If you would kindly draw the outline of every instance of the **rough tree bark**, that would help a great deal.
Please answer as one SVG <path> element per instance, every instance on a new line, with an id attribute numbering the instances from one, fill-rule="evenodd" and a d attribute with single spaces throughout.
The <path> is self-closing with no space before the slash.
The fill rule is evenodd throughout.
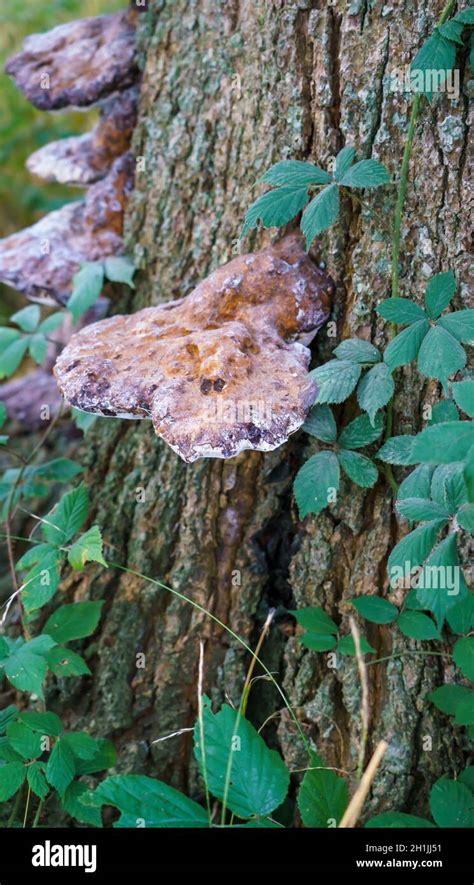
<path id="1" fill-rule="evenodd" d="M 289 157 L 313 160 L 324 166 L 344 144 L 354 144 L 360 156 L 376 156 L 398 177 L 411 98 L 389 91 L 389 73 L 408 64 L 442 10 L 442 0 L 396 0 L 382 4 L 341 0 L 161 0 L 139 19 L 139 46 L 144 75 L 133 153 L 142 159 L 128 216 L 128 243 L 141 270 L 138 289 L 120 308 L 134 309 L 186 294 L 208 271 L 232 257 L 245 210 L 256 194 L 254 182 L 272 162 Z M 400 531 L 391 507 L 391 492 L 383 479 L 368 493 L 346 482 L 336 504 L 322 514 L 299 521 L 291 490 L 295 471 L 312 450 L 307 435 L 298 432 L 287 445 L 270 454 L 245 453 L 227 462 L 207 460 L 188 466 L 155 437 L 148 422 L 102 421 L 87 437 L 85 453 L 96 513 L 116 562 L 167 582 L 210 610 L 249 642 L 254 644 L 271 605 L 279 610 L 262 655 L 288 692 L 307 731 L 328 763 L 354 772 L 360 732 L 360 689 L 355 660 L 344 658 L 336 671 L 327 667 L 325 656 L 302 649 L 285 609 L 320 604 L 347 627 L 348 597 L 361 593 L 387 593 L 386 559 Z M 67 680 L 55 700 L 96 733 L 111 736 L 118 746 L 121 770 L 151 773 L 200 797 L 189 733 L 153 746 L 154 739 L 194 724 L 199 640 L 205 639 L 205 689 L 216 701 L 239 696 L 249 658 L 242 648 L 205 616 L 159 588 L 112 567 L 87 576 L 72 574 L 67 591 L 71 598 L 104 598 L 103 626 L 86 649 L 94 674 L 89 691 Z M 424 813 L 429 786 L 436 776 L 460 770 L 460 739 L 423 696 L 450 675 L 437 656 L 406 655 L 369 667 L 371 713 L 369 750 L 381 736 L 391 743 L 366 811 L 394 808 Z M 404 294 L 421 296 L 428 276 L 449 266 L 466 281 L 462 207 L 466 201 L 467 103 L 463 94 L 457 101 L 424 102 L 415 141 L 403 230 L 401 286 Z M 383 347 L 384 330 L 373 309 L 390 287 L 390 238 L 396 188 L 386 187 L 362 206 L 345 198 L 341 222 L 316 247 L 337 283 L 335 340 L 322 329 L 314 344 L 314 352 L 326 360 L 340 338 L 358 334 Z M 272 685 L 257 681 L 252 693 L 251 713 L 259 726 L 272 712 L 277 714 L 263 732 L 295 767 L 304 762 L 295 732 Z M 412 369 L 399 370 L 394 432 L 412 432 L 421 427 L 421 407 L 437 398 L 437 385 L 428 384 Z M 420 647 L 388 627 L 369 626 L 367 635 L 380 657 Z M 271 241 L 271 232 L 255 235 L 244 247 L 257 248 Z M 340 423 L 352 418 L 357 410 L 352 404 L 338 411 Z M 425 735 L 432 736 L 432 751 L 422 749 Z M 136 666 L 139 653 L 145 653 L 145 668 Z"/>

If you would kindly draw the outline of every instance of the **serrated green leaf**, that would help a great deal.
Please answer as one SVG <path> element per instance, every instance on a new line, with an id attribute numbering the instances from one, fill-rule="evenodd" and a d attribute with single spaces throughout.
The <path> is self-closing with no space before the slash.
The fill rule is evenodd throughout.
<path id="1" fill-rule="evenodd" d="M 133 260 L 130 257 L 121 255 L 123 256 L 110 256 L 105 259 L 104 268 L 106 278 L 111 281 L 127 284 L 130 288 L 134 289 L 133 277 L 136 270 Z"/>
<path id="2" fill-rule="evenodd" d="M 474 637 L 465 637 L 457 641 L 453 650 L 453 659 L 461 671 L 469 680 L 474 681 Z"/>
<path id="3" fill-rule="evenodd" d="M 340 476 L 339 463 L 335 454 L 325 450 L 313 456 L 301 467 L 296 476 L 293 488 L 301 519 L 310 513 L 318 513 L 335 500 L 339 486 Z"/>
<path id="4" fill-rule="evenodd" d="M 36 329 L 40 320 L 41 312 L 38 304 L 33 304 L 22 309 L 11 315 L 10 320 L 25 332 L 30 333 Z"/>
<path id="5" fill-rule="evenodd" d="M 49 784 L 55 788 L 59 794 L 63 793 L 74 778 L 75 770 L 73 753 L 61 737 L 56 742 L 49 756 L 46 771 L 46 778 Z"/>
<path id="6" fill-rule="evenodd" d="M 22 785 L 25 780 L 27 772 L 27 768 L 22 762 L 12 761 L 0 766 L 0 801 L 6 801 L 12 797 Z"/>
<path id="7" fill-rule="evenodd" d="M 311 631 L 306 631 L 299 639 L 302 645 L 310 650 L 321 652 L 328 651 L 332 649 L 336 646 L 337 640 L 334 634 L 326 633 L 319 633 Z"/>
<path id="8" fill-rule="evenodd" d="M 459 408 L 470 417 L 474 419 L 474 381 L 465 380 L 452 385 L 453 396 Z"/>
<path id="9" fill-rule="evenodd" d="M 427 39 L 418 52 L 411 65 L 411 75 L 420 70 L 424 76 L 418 87 L 418 91 L 427 96 L 428 100 L 432 98 L 434 85 L 432 76 L 426 78 L 426 71 L 437 72 L 436 85 L 437 89 L 441 88 L 449 72 L 454 66 L 456 54 L 456 45 L 436 31 Z"/>
<path id="10" fill-rule="evenodd" d="M 343 186 L 357 188 L 376 188 L 382 185 L 390 183 L 390 176 L 385 166 L 378 161 L 371 159 L 367 159 L 358 162 L 347 170 L 341 178 L 339 183 Z"/>
<path id="11" fill-rule="evenodd" d="M 468 696 L 457 705 L 455 715 L 454 724 L 463 726 L 474 725 L 474 691 L 470 691 Z"/>
<path id="12" fill-rule="evenodd" d="M 41 560 L 37 563 L 25 577 L 21 595 L 24 608 L 27 613 L 37 610 L 47 603 L 54 595 L 59 585 L 60 577 L 59 569 L 61 562 L 64 558 L 64 554 L 56 548 L 53 548 L 51 552 L 45 553 Z"/>
<path id="13" fill-rule="evenodd" d="M 456 282 L 453 271 L 436 274 L 431 278 L 427 285 L 425 295 L 426 310 L 430 318 L 437 319 L 453 298 L 456 290 Z"/>
<path id="14" fill-rule="evenodd" d="M 33 731 L 20 721 L 11 722 L 7 729 L 7 738 L 12 748 L 25 759 L 31 760 L 40 756 L 43 752 L 42 745 L 41 736 Z"/>
<path id="15" fill-rule="evenodd" d="M 60 719 L 55 713 L 50 712 L 40 713 L 42 712 L 24 711 L 19 714 L 19 720 L 30 729 L 44 735 L 57 737 L 63 732 L 63 726 Z"/>
<path id="16" fill-rule="evenodd" d="M 264 194 L 251 205 L 246 214 L 241 234 L 241 239 L 260 222 L 264 228 L 281 226 L 289 222 L 301 211 L 308 201 L 309 197 L 306 188 L 279 187 Z"/>
<path id="17" fill-rule="evenodd" d="M 436 30 L 445 38 L 453 41 L 462 46 L 464 45 L 461 37 L 463 29 L 463 23 L 455 19 L 451 19 L 441 25 L 437 26 Z"/>
<path id="18" fill-rule="evenodd" d="M 302 428 L 317 439 L 328 443 L 335 442 L 337 435 L 337 429 L 335 420 L 331 410 L 328 405 L 320 405 L 316 404 L 310 411 Z"/>
<path id="19" fill-rule="evenodd" d="M 43 534 L 49 543 L 63 546 L 79 531 L 86 519 L 89 511 L 89 498 L 86 486 L 82 483 L 77 488 L 65 494 L 60 501 L 45 518 L 42 524 Z"/>
<path id="20" fill-rule="evenodd" d="M 393 323 L 403 325 L 410 324 L 427 319 L 426 313 L 419 305 L 407 298 L 395 297 L 384 301 L 376 308 L 376 312 L 385 319 Z"/>
<path id="21" fill-rule="evenodd" d="M 102 827 L 101 813 L 99 808 L 92 807 L 83 803 L 81 800 L 86 796 L 90 796 L 91 792 L 86 784 L 78 781 L 73 781 L 67 788 L 62 798 L 62 806 L 67 813 L 76 820 L 87 825 L 97 827 Z"/>
<path id="22" fill-rule="evenodd" d="M 432 640 L 441 638 L 438 629 L 430 617 L 418 611 L 408 611 L 400 614 L 397 621 L 397 625 L 403 634 L 410 638 L 418 640 Z"/>
<path id="23" fill-rule="evenodd" d="M 348 803 L 348 789 L 346 781 L 329 768 L 324 766 L 323 761 L 314 753 L 311 758 L 312 769 L 306 772 L 300 786 L 297 801 L 304 827 L 321 828 L 333 827 L 340 822 Z"/>
<path id="24" fill-rule="evenodd" d="M 390 437 L 385 444 L 378 450 L 377 457 L 387 463 L 408 466 L 417 462 L 413 454 L 413 443 L 416 437 L 411 435 L 404 435 Z"/>
<path id="25" fill-rule="evenodd" d="M 457 634 L 468 634 L 474 627 L 474 594 L 470 591 L 466 596 L 449 609 L 446 614 L 446 618 L 452 631 Z"/>
<path id="26" fill-rule="evenodd" d="M 458 827 L 463 828 L 474 828 L 474 796 L 467 786 L 459 782 L 442 777 L 433 785 L 430 795 L 430 808 L 433 818 L 439 827 L 448 828 Z"/>
<path id="27" fill-rule="evenodd" d="M 417 365 L 420 372 L 425 376 L 439 380 L 446 386 L 448 377 L 465 366 L 467 357 L 464 349 L 449 332 L 439 326 L 432 327 L 424 338 L 419 349 Z"/>
<path id="28" fill-rule="evenodd" d="M 289 773 L 280 755 L 267 747 L 263 739 L 247 719 L 241 717 L 237 724 L 237 712 L 225 703 L 215 715 L 207 701 L 204 706 L 202 721 L 204 737 L 206 778 L 210 792 L 221 801 L 225 791 L 230 753 L 232 761 L 227 797 L 227 807 L 241 818 L 266 816 L 281 805 L 287 795 L 289 783 Z M 203 769 L 200 722 L 196 722 L 194 734 L 195 756 L 202 773 Z"/>
<path id="29" fill-rule="evenodd" d="M 418 320 L 409 326 L 395 337 L 389 344 L 385 350 L 384 355 L 384 361 L 389 366 L 392 371 L 398 367 L 409 363 L 417 357 L 421 346 L 430 328 L 428 320 Z"/>
<path id="30" fill-rule="evenodd" d="M 48 619 L 43 629 L 50 636 L 59 644 L 91 635 L 95 630 L 98 624 L 103 604 L 103 601 L 83 601 L 64 605 L 57 609 Z"/>
<path id="31" fill-rule="evenodd" d="M 459 310 L 442 316 L 438 321 L 438 327 L 440 326 L 461 343 L 470 344 L 474 344 L 474 309 L 468 309 L 464 310 Z"/>
<path id="32" fill-rule="evenodd" d="M 302 217 L 300 225 L 302 231 L 305 238 L 307 251 L 309 249 L 315 237 L 333 225 L 338 218 L 340 205 L 339 190 L 337 184 L 331 184 L 326 187 L 317 194 L 311 201 L 304 211 Z"/>
<path id="33" fill-rule="evenodd" d="M 430 497 L 431 478 L 433 473 L 433 468 L 429 465 L 420 465 L 407 476 L 400 485 L 398 492 L 397 500 L 401 500 L 412 497 L 426 498 Z"/>
<path id="34" fill-rule="evenodd" d="M 446 684 L 439 687 L 427 695 L 427 699 L 430 701 L 442 712 L 449 715 L 454 715 L 456 711 L 456 707 L 469 696 L 473 693 L 468 687 L 452 684 Z"/>
<path id="35" fill-rule="evenodd" d="M 336 155 L 335 176 L 336 179 L 339 183 L 344 175 L 353 163 L 355 156 L 355 149 L 350 146 L 346 146 Z"/>
<path id="36" fill-rule="evenodd" d="M 34 762 L 28 766 L 27 775 L 28 784 L 35 795 L 42 799 L 45 798 L 49 791 L 48 784 L 45 777 L 42 765 L 42 763 Z"/>
<path id="37" fill-rule="evenodd" d="M 47 663 L 38 645 L 32 641 L 22 645 L 9 656 L 2 664 L 4 666 L 5 674 L 11 683 L 19 690 L 35 693 L 41 698 L 44 696 L 42 686 L 47 670 Z M 51 639 L 51 644 L 54 644 Z"/>
<path id="38" fill-rule="evenodd" d="M 356 654 L 356 650 L 354 640 L 350 634 L 340 639 L 336 650 L 342 655 L 355 656 Z M 360 639 L 361 654 L 375 653 L 376 650 L 369 644 L 365 637 L 361 636 Z"/>
<path id="39" fill-rule="evenodd" d="M 81 759 L 90 760 L 95 757 L 99 748 L 97 740 L 85 732 L 70 732 L 64 735 L 62 739 L 74 755 Z"/>
<path id="40" fill-rule="evenodd" d="M 54 674 L 60 678 L 74 675 L 78 676 L 83 675 L 91 675 L 91 671 L 83 658 L 74 651 L 59 644 L 49 652 L 47 656 L 47 660 L 48 666 Z"/>
<path id="41" fill-rule="evenodd" d="M 210 826 L 206 810 L 179 791 L 158 780 L 141 775 L 117 775 L 105 779 L 89 797 L 96 807 L 103 805 L 112 805 L 120 810 L 122 816 L 115 826 L 122 827 L 135 827 L 142 820 L 147 828 L 200 828 Z"/>
<path id="42" fill-rule="evenodd" d="M 431 482 L 431 498 L 436 502 L 447 508 L 449 514 L 453 514 L 467 501 L 466 492 L 466 488 L 463 477 L 463 462 L 454 462 L 451 464 L 438 466 L 434 471 Z"/>
<path id="43" fill-rule="evenodd" d="M 423 498 L 405 498 L 400 500 L 397 499 L 396 507 L 401 516 L 408 520 L 415 522 L 423 522 L 441 518 L 449 518 L 449 511 L 443 505 L 429 499 Z"/>
<path id="44" fill-rule="evenodd" d="M 302 609 L 290 610 L 290 612 L 296 619 L 299 625 L 305 629 L 313 632 L 335 634 L 338 632 L 338 626 L 330 616 L 320 607 L 307 607 Z"/>
<path id="45" fill-rule="evenodd" d="M 414 463 L 418 462 L 438 464 L 448 464 L 452 462 L 464 460 L 474 442 L 474 424 L 467 422 L 447 422 L 440 425 L 427 427 L 413 438 L 412 455 Z"/>
<path id="46" fill-rule="evenodd" d="M 352 604 L 363 618 L 368 621 L 378 624 L 387 624 L 393 622 L 398 616 L 399 612 L 397 607 L 383 597 L 375 596 L 361 596 L 351 599 Z"/>
<path id="47" fill-rule="evenodd" d="M 102 551 L 103 542 L 99 527 L 96 525 L 90 528 L 87 532 L 80 536 L 78 540 L 71 546 L 67 554 L 68 560 L 74 569 L 81 570 L 87 561 L 95 561 L 107 567 L 107 564 L 103 556 Z"/>
<path id="48" fill-rule="evenodd" d="M 92 759 L 86 759 L 75 758 L 75 767 L 77 776 L 85 775 L 111 768 L 117 763 L 117 754 L 113 744 L 108 739 L 97 739 L 98 750 Z"/>
<path id="49" fill-rule="evenodd" d="M 314 380 L 318 387 L 318 391 L 316 399 L 316 403 L 339 403 L 348 398 L 354 389 L 361 375 L 361 366 L 350 361 L 335 359 L 316 368 L 309 373 L 310 377 Z"/>
<path id="50" fill-rule="evenodd" d="M 7 707 L 0 711 L 0 735 L 5 734 L 7 726 L 17 718 L 19 712 L 16 706 L 10 703 Z"/>
<path id="51" fill-rule="evenodd" d="M 327 184 L 331 182 L 332 178 L 330 174 L 324 170 L 310 163 L 297 160 L 285 160 L 274 164 L 263 176 L 259 181 L 274 186 L 278 186 L 285 185 L 294 188 L 307 188 L 311 185 L 322 184 Z"/>
<path id="52" fill-rule="evenodd" d="M 380 351 L 370 342 L 360 338 L 353 338 L 345 340 L 335 348 L 334 353 L 337 358 L 343 360 L 348 360 L 356 363 L 365 364 L 374 364 L 380 362 L 381 358 Z"/>
<path id="53" fill-rule="evenodd" d="M 72 293 L 67 302 L 67 308 L 71 313 L 75 322 L 91 307 L 95 304 L 101 293 L 104 280 L 104 270 L 101 262 L 85 262 L 81 268 L 73 277 L 73 286 Z"/>
<path id="54" fill-rule="evenodd" d="M 467 500 L 472 503 L 474 502 L 474 444 L 468 450 L 465 457 L 465 462 L 463 472 L 463 478 L 466 489 Z"/>
<path id="55" fill-rule="evenodd" d="M 366 413 L 357 417 L 346 426 L 342 431 L 338 441 L 339 445 L 345 449 L 357 449 L 370 444 L 376 440 L 382 434 L 384 427 L 384 418 L 383 414 L 378 412 L 372 425 L 369 417 Z"/>
<path id="56" fill-rule="evenodd" d="M 466 8 L 458 12 L 455 17 L 455 20 L 461 22 L 465 24 L 474 24 L 474 8 L 466 7 Z"/>
<path id="57" fill-rule="evenodd" d="M 467 591 L 458 558 L 455 532 L 451 534 L 435 547 L 425 563 L 416 583 L 416 597 L 425 609 L 431 611 L 435 616 L 439 630 L 442 626 L 448 611 Z"/>
<path id="58" fill-rule="evenodd" d="M 458 411 L 454 403 L 450 400 L 441 400 L 441 401 L 433 405 L 431 418 L 429 422 L 429 426 L 436 424 L 440 424 L 452 421 L 460 420 Z"/>
<path id="59" fill-rule="evenodd" d="M 365 824 L 365 828 L 399 828 L 403 829 L 408 828 L 436 828 L 432 822 L 426 819 L 417 816 L 399 812 L 385 812 L 371 819 Z"/>
<path id="60" fill-rule="evenodd" d="M 390 554 L 388 562 L 388 570 L 390 578 L 390 584 L 393 588 L 402 577 L 411 573 L 413 569 L 419 566 L 425 561 L 433 547 L 442 528 L 446 525 L 447 521 L 438 519 L 418 527 L 403 538 L 395 547 Z"/>
<path id="61" fill-rule="evenodd" d="M 470 533 L 474 533 L 474 504 L 470 504 L 468 505 L 464 505 L 458 512 L 456 516 L 457 522 L 462 528 Z"/>
<path id="62" fill-rule="evenodd" d="M 381 363 L 376 365 L 366 373 L 360 382 L 357 389 L 357 399 L 361 408 L 368 413 L 371 423 L 374 424 L 376 413 L 387 404 L 393 395 L 395 387 L 389 366 L 385 363 Z"/>
<path id="63" fill-rule="evenodd" d="M 365 456 L 350 450 L 340 449 L 337 454 L 341 468 L 353 482 L 364 488 L 371 488 L 377 482 L 378 476 L 378 470 L 373 461 Z"/>

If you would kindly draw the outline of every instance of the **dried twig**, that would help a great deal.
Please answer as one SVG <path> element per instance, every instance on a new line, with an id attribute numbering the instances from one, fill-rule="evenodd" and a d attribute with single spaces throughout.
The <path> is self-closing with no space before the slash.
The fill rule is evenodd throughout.
<path id="1" fill-rule="evenodd" d="M 359 817 L 364 803 L 376 774 L 377 770 L 388 747 L 388 743 L 382 739 L 378 744 L 372 757 L 363 775 L 359 785 L 352 798 L 339 824 L 339 828 L 354 828 Z"/>

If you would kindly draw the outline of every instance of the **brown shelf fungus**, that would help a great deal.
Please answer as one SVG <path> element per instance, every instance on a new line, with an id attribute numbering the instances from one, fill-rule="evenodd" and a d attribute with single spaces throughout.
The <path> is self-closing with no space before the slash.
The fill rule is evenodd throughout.
<path id="1" fill-rule="evenodd" d="M 116 316 L 88 326 L 73 337 L 56 362 L 54 371 L 60 388 L 68 403 L 89 413 L 127 418 L 151 418 L 156 432 L 188 463 L 202 457 L 230 458 L 247 449 L 266 451 L 276 448 L 301 426 L 316 395 L 316 386 L 308 374 L 310 351 L 299 339 L 312 337 L 328 318 L 334 286 L 332 279 L 314 264 L 304 250 L 299 235 L 292 235 L 255 254 L 242 255 L 216 270 L 183 299 L 139 311 L 131 316 Z"/>
<path id="2" fill-rule="evenodd" d="M 123 154 L 129 149 L 137 114 L 138 86 L 133 86 L 121 93 L 116 94 L 102 103 L 102 111 L 100 120 L 91 132 L 82 135 L 65 138 L 45 145 L 31 155 L 25 164 L 31 173 L 46 180 L 70 185 L 87 186 L 101 179 L 106 175 L 115 159 Z"/>
<path id="3" fill-rule="evenodd" d="M 26 38 L 21 51 L 8 60 L 5 69 L 13 78 L 28 100 L 40 110 L 57 110 L 68 106 L 77 107 L 89 106 L 118 89 L 122 90 L 135 82 L 138 76 L 138 69 L 135 59 L 135 32 L 136 12 L 130 9 L 114 14 L 76 20 L 60 25 L 45 33 L 32 35 Z"/>
<path id="4" fill-rule="evenodd" d="M 22 292 L 31 300 L 52 304 L 64 304 L 71 293 L 73 276 L 83 261 L 94 261 L 123 252 L 122 228 L 125 203 L 132 189 L 135 164 L 131 154 L 127 153 L 116 160 L 105 178 L 89 188 L 83 201 L 77 201 L 47 215 L 34 225 L 18 232 L 0 241 L 0 280 Z"/>

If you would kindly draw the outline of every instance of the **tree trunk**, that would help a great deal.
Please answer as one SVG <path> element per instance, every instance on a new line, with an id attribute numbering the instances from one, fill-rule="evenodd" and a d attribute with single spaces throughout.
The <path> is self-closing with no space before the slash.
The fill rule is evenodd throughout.
<path id="1" fill-rule="evenodd" d="M 390 72 L 407 65 L 441 13 L 442 1 L 397 0 L 384 6 L 359 0 L 322 3 L 305 0 L 162 0 L 140 17 L 139 40 L 144 75 L 134 153 L 140 160 L 128 220 L 128 244 L 140 269 L 138 290 L 119 308 L 131 310 L 184 295 L 213 268 L 235 256 L 244 212 L 260 191 L 252 185 L 272 163 L 288 157 L 312 160 L 325 167 L 344 144 L 354 144 L 359 157 L 377 156 L 398 179 L 413 97 L 389 91 Z M 246 453 L 228 461 L 204 460 L 187 466 L 153 434 L 150 422 L 100 421 L 85 442 L 91 492 L 113 561 L 168 584 L 207 609 L 254 647 L 271 606 L 278 611 L 261 655 L 287 692 L 306 731 L 328 763 L 354 773 L 359 748 L 361 695 L 356 660 L 341 657 L 336 669 L 328 667 L 327 656 L 303 649 L 287 609 L 321 604 L 347 631 L 348 599 L 358 593 L 387 593 L 386 560 L 400 532 L 393 512 L 391 491 L 382 477 L 374 490 L 365 491 L 345 481 L 337 503 L 320 515 L 299 520 L 291 489 L 296 470 L 312 451 L 308 435 L 300 433 L 272 454 Z M 119 750 L 120 770 L 151 773 L 199 798 L 200 792 L 189 733 L 153 745 L 156 739 L 193 725 L 196 713 L 199 640 L 205 643 L 205 690 L 215 701 L 238 700 L 249 661 L 247 652 L 209 617 L 157 586 L 113 567 L 90 576 L 70 575 L 70 598 L 105 598 L 102 627 L 87 649 L 94 674 L 89 694 L 64 684 L 62 701 L 96 734 L 112 736 Z M 442 773 L 452 775 L 459 770 L 460 746 L 445 717 L 422 699 L 445 678 L 441 657 L 406 654 L 369 667 L 370 723 L 368 753 L 382 736 L 391 743 L 365 813 L 394 809 L 424 813 L 430 784 Z M 462 97 L 454 103 L 441 96 L 431 106 L 424 101 L 415 140 L 402 233 L 401 293 L 421 297 L 428 276 L 450 266 L 463 279 L 463 244 L 468 232 L 458 221 L 465 198 L 466 108 Z M 323 257 L 338 287 L 334 307 L 337 337 L 322 330 L 313 344 L 315 356 L 326 361 L 339 340 L 354 334 L 384 345 L 384 324 L 376 319 L 374 306 L 390 293 L 390 242 L 396 187 L 385 187 L 360 204 L 344 198 L 340 224 L 317 243 L 317 257 Z M 273 685 L 259 680 L 252 689 L 250 714 L 258 727 L 273 713 L 262 734 L 281 749 L 293 769 L 305 764 L 301 743 Z M 424 382 L 413 367 L 398 371 L 394 433 L 420 430 L 422 405 L 437 398 L 437 385 Z M 380 658 L 420 648 L 391 627 L 368 626 L 367 636 Z M 267 245 L 274 233 L 264 232 L 244 242 L 245 251 Z M 340 426 L 357 413 L 353 401 L 337 411 Z"/>

